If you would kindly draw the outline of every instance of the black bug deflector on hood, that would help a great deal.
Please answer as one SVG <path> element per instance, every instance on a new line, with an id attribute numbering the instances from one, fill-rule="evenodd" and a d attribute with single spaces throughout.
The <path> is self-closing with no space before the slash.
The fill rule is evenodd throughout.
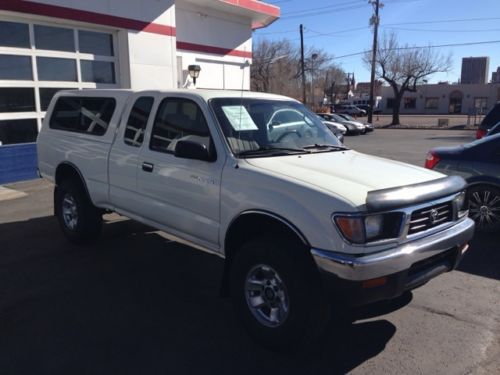
<path id="1" fill-rule="evenodd" d="M 416 184 L 378 190 L 368 192 L 366 200 L 366 206 L 368 211 L 383 211 L 401 207 L 413 205 L 441 198 L 464 190 L 467 185 L 466 181 L 461 177 L 457 176 L 450 176 Z"/>

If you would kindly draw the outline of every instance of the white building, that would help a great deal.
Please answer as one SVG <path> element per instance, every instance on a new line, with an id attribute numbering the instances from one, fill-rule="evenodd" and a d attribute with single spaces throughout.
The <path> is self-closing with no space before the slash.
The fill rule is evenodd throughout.
<path id="1" fill-rule="evenodd" d="M 406 92 L 401 102 L 400 112 L 402 114 L 486 114 L 500 99 L 500 84 L 428 84 L 419 86 L 416 92 Z M 391 113 L 394 103 L 394 93 L 392 87 L 388 86 L 381 87 L 382 99 L 380 103 L 380 107 L 383 113 Z"/>
<path id="2" fill-rule="evenodd" d="M 201 88 L 250 89 L 249 65 L 252 61 L 252 29 L 268 26 L 279 17 L 280 10 L 276 6 L 253 0 L 43 0 L 33 1 L 9 0 L 0 3 L 0 184 L 34 176 L 36 163 L 35 140 L 48 104 L 57 90 L 95 88 L 169 89 L 183 86 L 188 78 L 187 67 L 193 63 L 202 68 L 196 86 Z"/>

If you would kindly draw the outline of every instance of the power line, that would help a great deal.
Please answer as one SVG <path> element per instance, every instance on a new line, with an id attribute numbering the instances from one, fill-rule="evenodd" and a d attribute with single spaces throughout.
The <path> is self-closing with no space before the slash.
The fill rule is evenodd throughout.
<path id="1" fill-rule="evenodd" d="M 325 11 L 325 10 L 321 11 L 317 11 L 308 13 L 303 13 L 295 15 L 283 16 L 281 18 L 287 19 L 302 18 L 314 16 L 318 15 L 322 15 L 336 12 L 340 12 L 357 9 L 366 7 L 366 4 L 361 4 L 363 5 L 359 5 L 347 6 L 342 8 L 338 8 Z"/>
<path id="2" fill-rule="evenodd" d="M 393 23 L 381 25 L 382 26 L 395 26 L 406 25 L 427 24 L 448 23 L 463 22 L 484 21 L 496 20 L 500 20 L 500 17 L 488 17 L 486 18 L 476 18 L 454 19 L 443 20 L 423 21 L 408 22 L 398 23 Z"/>
<path id="3" fill-rule="evenodd" d="M 347 33 L 349 32 L 363 30 L 368 29 L 371 27 L 369 26 L 365 26 L 363 27 L 359 27 L 350 29 L 342 30 L 331 32 L 326 33 L 320 32 L 310 29 L 308 29 L 309 31 L 314 33 L 318 35 L 316 36 L 334 36 L 338 34 Z"/>
<path id="4" fill-rule="evenodd" d="M 400 47 L 388 49 L 382 49 L 379 51 L 407 50 L 418 49 L 449 47 L 469 46 L 472 45 L 493 44 L 500 43 L 500 40 L 494 40 L 492 41 L 466 42 L 462 43 L 452 43 L 436 45 L 420 46 L 414 46 Z M 362 55 L 372 51 L 370 50 L 367 50 L 348 54 L 339 56 L 335 56 L 330 59 L 332 60 L 340 59 L 342 58 L 360 55 Z"/>
<path id="5" fill-rule="evenodd" d="M 496 32 L 500 31 L 500 29 L 464 29 L 460 30 L 440 29 L 421 29 L 405 28 L 386 26 L 381 26 L 387 29 L 396 30 L 406 31 L 427 32 L 453 32 L 460 33 L 467 32 L 465 33 L 474 32 Z"/>
<path id="6" fill-rule="evenodd" d="M 336 8 L 344 6 L 349 5 L 359 4 L 359 0 L 355 1 L 350 1 L 333 5 L 324 6 L 299 10 L 292 11 L 283 13 L 282 16 L 284 16 L 296 14 L 300 14 L 307 13 L 315 11 L 326 10 L 333 8 Z"/>

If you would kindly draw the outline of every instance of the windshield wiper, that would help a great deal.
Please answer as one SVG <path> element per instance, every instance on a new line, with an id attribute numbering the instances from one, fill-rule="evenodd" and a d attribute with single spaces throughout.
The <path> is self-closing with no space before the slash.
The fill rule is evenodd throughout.
<path id="1" fill-rule="evenodd" d="M 278 156 L 281 155 L 288 155 L 296 153 L 309 153 L 311 152 L 302 148 L 292 148 L 280 147 L 264 146 L 254 150 L 249 150 L 243 151 L 238 153 L 237 156 L 250 156 L 266 154 Z"/>
<path id="2" fill-rule="evenodd" d="M 327 144 L 321 144 L 315 143 L 317 144 L 308 145 L 301 147 L 306 150 L 311 149 L 318 149 L 325 150 L 323 149 L 334 150 L 348 150 L 350 149 L 344 146 Z"/>

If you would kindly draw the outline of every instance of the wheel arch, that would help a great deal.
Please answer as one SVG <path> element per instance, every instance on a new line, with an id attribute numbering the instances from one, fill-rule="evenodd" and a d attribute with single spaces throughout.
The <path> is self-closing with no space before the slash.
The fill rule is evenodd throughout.
<path id="1" fill-rule="evenodd" d="M 55 174 L 55 181 L 56 187 L 54 190 L 54 199 L 56 192 L 57 186 L 61 184 L 62 181 L 66 179 L 70 179 L 77 182 L 82 186 L 85 193 L 90 202 L 92 202 L 85 180 L 79 169 L 73 163 L 65 161 L 67 162 L 63 162 L 57 166 Z M 54 205 L 54 215 L 56 210 L 55 203 Z"/>
<path id="2" fill-rule="evenodd" d="M 479 185 L 492 185 L 498 188 L 500 188 L 500 179 L 495 177 L 486 175 L 481 175 L 483 176 L 474 176 L 466 179 L 468 185 L 467 188 Z"/>
<path id="3" fill-rule="evenodd" d="M 229 271 L 234 257 L 241 245 L 246 241 L 258 235 L 271 234 L 276 237 L 285 236 L 302 244 L 306 250 L 311 246 L 304 234 L 293 224 L 281 216 L 264 210 L 249 210 L 241 213 L 231 221 L 226 232 L 224 241 L 225 259 L 224 271 L 222 281 L 221 290 L 222 296 L 228 296 L 229 287 Z"/>

